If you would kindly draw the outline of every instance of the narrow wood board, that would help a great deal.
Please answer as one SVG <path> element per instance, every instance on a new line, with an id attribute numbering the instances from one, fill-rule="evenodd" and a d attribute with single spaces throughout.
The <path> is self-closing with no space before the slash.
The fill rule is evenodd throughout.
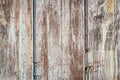
<path id="1" fill-rule="evenodd" d="M 83 80 L 83 63 L 84 45 L 84 20 L 83 9 L 84 5 L 83 4 L 83 0 L 36 0 L 36 43 L 36 52 L 35 56 L 36 68 L 35 67 L 36 74 L 35 78 L 38 80 Z"/>
<path id="2" fill-rule="evenodd" d="M 117 54 L 120 54 L 117 52 L 116 54 L 116 48 L 115 50 L 117 44 L 116 43 L 116 37 L 117 27 L 115 21 L 117 21 L 119 23 L 117 20 L 118 20 L 115 14 L 115 9 L 119 9 L 114 6 L 117 5 L 119 1 L 117 3 L 117 0 L 88 0 L 88 63 L 89 69 L 88 74 L 89 72 L 88 79 L 89 80 L 120 80 L 118 79 L 117 78 L 117 65 L 118 65 L 116 60 L 117 58 Z"/>
<path id="3" fill-rule="evenodd" d="M 32 80 L 33 78 L 32 63 L 33 65 L 32 56 L 32 22 L 32 0 L 6 0 L 4 4 L 0 4 L 1 9 L 0 12 L 0 80 Z"/>

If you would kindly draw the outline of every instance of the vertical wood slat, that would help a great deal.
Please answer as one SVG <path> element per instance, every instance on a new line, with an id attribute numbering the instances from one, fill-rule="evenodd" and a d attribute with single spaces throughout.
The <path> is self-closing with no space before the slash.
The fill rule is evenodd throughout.
<path id="1" fill-rule="evenodd" d="M 116 48 L 115 59 L 116 63 L 115 66 L 116 70 L 115 71 L 115 76 L 117 80 L 120 80 L 120 0 L 116 0 L 115 3 L 115 15 L 114 13 L 115 18 L 115 22 L 114 22 L 116 29 L 116 45 L 115 50 Z"/>
<path id="2" fill-rule="evenodd" d="M 0 5 L 2 7 L 0 11 L 0 44 L 0 80 L 28 80 L 26 79 L 32 80 L 32 74 L 33 76 L 32 69 L 32 0 L 25 1 L 23 0 L 6 0 L 5 3 Z"/>
<path id="3" fill-rule="evenodd" d="M 89 76 L 89 80 L 120 80 L 118 79 L 117 78 L 117 72 L 116 68 L 117 64 L 116 59 L 116 55 L 120 52 L 116 53 L 115 45 L 117 45 L 116 42 L 116 30 L 117 30 L 114 21 L 115 23 L 115 20 L 119 23 L 116 19 L 118 17 L 115 17 L 115 5 L 119 3 L 115 2 L 118 0 L 88 0 L 88 32 L 88 50 L 88 54 Z"/>
<path id="4" fill-rule="evenodd" d="M 82 80 L 83 78 L 83 63 L 84 45 L 84 37 L 83 12 L 83 0 L 36 0 L 36 43 L 36 61 L 34 61 L 38 64 L 36 64 L 35 73 L 37 80 L 79 80 L 79 79 Z"/>
<path id="5" fill-rule="evenodd" d="M 32 43 L 33 45 L 32 41 L 33 43 L 32 39 L 33 41 L 32 36 L 32 18 L 33 14 L 31 13 L 33 13 L 32 9 L 33 11 L 32 5 L 33 7 L 33 1 L 31 0 L 20 0 L 20 8 L 19 23 L 19 79 L 22 80 L 29 80 L 27 79 L 32 80 L 33 78 L 33 69 L 32 71 L 33 67 L 33 53 L 32 49 L 33 47 Z"/>
<path id="6" fill-rule="evenodd" d="M 9 51 L 9 43 L 8 45 L 9 41 L 8 39 L 9 35 L 9 31 L 10 17 L 10 9 L 12 5 L 12 3 L 6 2 L 6 4 L 0 4 L 0 17 L 1 15 L 0 20 L 0 45 L 1 43 L 0 48 L 0 79 L 3 79 L 1 80 L 6 79 L 13 78 L 13 80 L 17 78 L 16 74 L 15 73 L 16 71 L 14 67 L 16 66 L 17 68 L 16 64 L 18 64 L 14 62 L 13 61 L 14 61 L 13 56 L 11 56 L 15 54 L 10 54 L 8 53 L 12 51 Z M 15 63 L 13 67 L 10 63 L 12 63 L 13 62 L 14 63 Z M 12 45 L 15 43 L 13 42 L 11 43 L 14 43 L 10 45 Z M 14 47 L 11 47 L 12 50 Z M 17 57 L 16 54 L 15 57 Z M 12 61 L 12 62 L 11 62 L 9 61 Z M 11 78 L 10 76 L 11 74 Z"/>

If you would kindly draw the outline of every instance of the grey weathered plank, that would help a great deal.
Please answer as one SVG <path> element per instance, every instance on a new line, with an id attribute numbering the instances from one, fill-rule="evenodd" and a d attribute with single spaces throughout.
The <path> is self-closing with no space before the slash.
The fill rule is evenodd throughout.
<path id="1" fill-rule="evenodd" d="M 115 55 L 116 55 L 115 51 L 116 51 L 115 47 L 116 39 L 116 27 L 114 22 L 115 18 L 114 16 L 115 14 L 115 1 L 117 0 L 88 0 L 88 57 L 89 73 L 89 80 L 115 80 L 117 79 L 115 74 L 116 70 L 115 66 L 116 64 L 116 59 Z"/>
<path id="2" fill-rule="evenodd" d="M 32 19 L 33 7 L 32 9 L 33 5 L 33 1 L 31 0 L 20 0 L 20 6 L 19 21 L 19 80 L 32 80 L 33 78 L 33 50 L 32 47 L 33 49 L 32 41 L 33 43 L 32 35 L 33 31 L 32 33 Z"/>
<path id="3" fill-rule="evenodd" d="M 115 17 L 115 22 L 114 22 L 116 29 L 116 33 L 115 31 L 116 35 L 116 45 L 115 50 L 116 48 L 115 57 L 115 62 L 116 60 L 115 69 L 115 76 L 117 80 L 120 80 L 120 0 L 116 0 L 115 3 L 115 12 L 114 17 L 115 15 L 114 19 Z"/>
<path id="4" fill-rule="evenodd" d="M 32 74 L 33 76 L 32 69 L 32 0 L 25 1 L 23 0 L 5 0 L 5 3 L 0 5 L 2 7 L 0 11 L 0 44 L 0 80 L 32 80 Z"/>
<path id="5" fill-rule="evenodd" d="M 83 22 L 84 18 L 83 13 L 83 0 L 41 0 L 36 0 L 36 53 L 35 55 L 36 59 L 35 61 L 37 62 L 36 73 L 38 76 L 38 80 L 40 79 L 43 80 L 82 80 L 83 78 L 83 63 L 84 45 L 84 27 Z"/>
<path id="6" fill-rule="evenodd" d="M 16 10 L 14 9 L 13 11 L 13 6 L 16 6 L 19 10 L 18 6 L 14 5 L 16 4 L 13 5 L 14 2 L 11 0 L 8 1 L 7 0 L 5 4 L 1 4 L 0 7 L 1 5 L 0 16 L 1 16 L 0 19 L 0 45 L 1 43 L 0 48 L 0 79 L 3 80 L 14 80 L 18 79 L 18 40 L 17 42 L 18 38 L 17 40 L 18 37 L 16 36 L 18 32 L 17 31 L 17 24 L 16 24 L 15 23 L 16 17 L 14 20 L 14 15 Z M 16 26 L 15 28 L 15 24 Z"/>

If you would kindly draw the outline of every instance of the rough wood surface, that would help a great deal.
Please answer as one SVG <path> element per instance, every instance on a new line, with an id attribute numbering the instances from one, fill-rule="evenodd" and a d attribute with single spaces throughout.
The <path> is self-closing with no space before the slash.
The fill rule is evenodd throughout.
<path id="1" fill-rule="evenodd" d="M 36 57 L 36 61 L 35 61 L 37 66 L 36 67 L 36 76 L 37 80 L 82 80 L 83 78 L 83 63 L 84 45 L 84 36 L 83 13 L 83 0 L 36 0 Z"/>
<path id="2" fill-rule="evenodd" d="M 114 17 L 115 15 L 115 22 L 114 22 L 116 29 L 116 45 L 115 50 L 116 48 L 115 59 L 116 62 L 115 67 L 115 76 L 117 80 L 120 80 L 120 0 L 116 0 L 115 5 L 115 12 Z"/>
<path id="3" fill-rule="evenodd" d="M 120 15 L 119 12 L 119 0 L 88 0 L 88 33 L 88 56 L 89 74 L 89 79 L 87 80 L 119 80 L 117 76 L 118 75 L 117 70 L 118 64 L 116 60 L 117 60 L 117 54 L 119 55 L 119 52 L 115 53 L 117 52 L 116 51 L 116 46 L 117 44 L 119 46 L 118 43 L 116 44 L 117 40 L 116 38 L 117 26 L 119 27 L 119 23 L 120 23 L 118 20 Z M 119 47 L 118 46 L 117 48 L 118 50 L 119 51 Z M 118 41 L 119 43 L 119 38 Z M 116 8 L 115 6 L 116 4 Z M 116 9 L 116 13 L 115 11 Z"/>
<path id="4" fill-rule="evenodd" d="M 33 0 L 0 0 L 0 80 L 57 80 L 120 80 L 120 0 L 35 0 L 34 9 L 34 17 L 33 14 Z M 88 8 L 88 22 L 86 21 L 84 22 L 85 19 L 87 20 L 87 17 L 85 18 L 85 13 L 87 8 Z M 84 34 L 87 28 L 87 22 L 88 24 L 88 35 Z M 33 36 L 35 43 L 33 47 L 33 38 Z M 86 71 L 88 75 L 84 75 L 85 71 Z M 33 33 L 33 27 L 35 29 Z M 88 41 L 84 40 L 88 38 Z M 35 22 L 33 26 L 33 22 Z M 34 79 L 33 79 L 33 75 L 34 75 Z M 33 67 L 34 64 L 34 68 Z M 33 72 L 34 69 L 34 73 Z"/>
<path id="5" fill-rule="evenodd" d="M 32 0 L 5 0 L 5 2 L 4 4 L 0 4 L 0 80 L 32 80 L 32 74 L 33 76 L 32 69 Z"/>

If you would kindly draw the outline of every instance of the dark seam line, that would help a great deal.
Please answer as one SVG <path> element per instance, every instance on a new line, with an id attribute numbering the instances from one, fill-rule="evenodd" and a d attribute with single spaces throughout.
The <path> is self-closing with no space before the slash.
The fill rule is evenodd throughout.
<path id="1" fill-rule="evenodd" d="M 36 75 L 35 77 L 36 72 L 35 68 L 36 66 L 36 62 L 35 64 L 36 61 L 35 60 L 36 56 L 35 58 L 36 54 L 36 33 L 35 35 L 36 29 L 36 0 L 33 0 L 33 80 L 36 80 Z"/>
<path id="2" fill-rule="evenodd" d="M 88 0 L 84 0 L 84 42 L 85 46 L 84 44 L 85 48 L 83 49 L 85 49 L 84 60 L 84 78 L 85 80 L 89 80 L 88 67 Z"/>

